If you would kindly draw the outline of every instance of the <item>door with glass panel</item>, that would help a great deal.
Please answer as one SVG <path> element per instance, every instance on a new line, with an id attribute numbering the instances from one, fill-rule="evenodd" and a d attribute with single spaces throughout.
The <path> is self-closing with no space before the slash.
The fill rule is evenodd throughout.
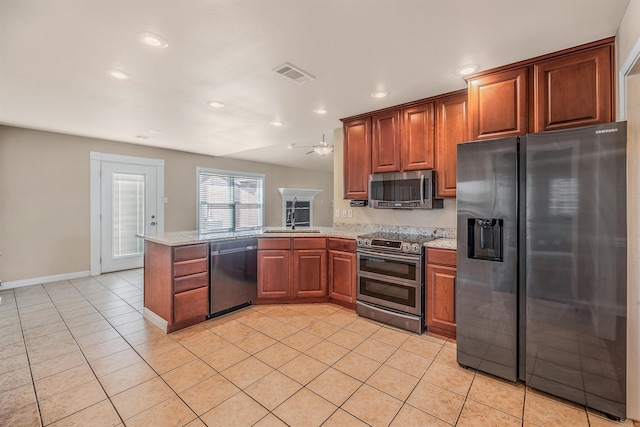
<path id="1" fill-rule="evenodd" d="M 143 267 L 144 240 L 135 235 L 152 233 L 156 230 L 157 222 L 157 200 L 156 196 L 157 176 L 157 167 L 119 163 L 103 162 L 101 173 L 101 269 L 102 273 Z"/>

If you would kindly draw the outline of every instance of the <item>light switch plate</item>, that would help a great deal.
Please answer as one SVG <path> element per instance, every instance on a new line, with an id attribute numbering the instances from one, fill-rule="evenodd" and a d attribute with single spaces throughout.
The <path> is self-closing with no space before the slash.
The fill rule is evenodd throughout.
<path id="1" fill-rule="evenodd" d="M 351 218 L 353 217 L 353 211 L 352 209 L 348 209 L 348 217 Z"/>
<path id="2" fill-rule="evenodd" d="M 340 217 L 340 209 L 336 209 L 335 215 L 336 217 Z"/>
<path id="3" fill-rule="evenodd" d="M 347 217 L 347 210 L 345 209 L 342 210 L 342 215 L 343 217 Z"/>

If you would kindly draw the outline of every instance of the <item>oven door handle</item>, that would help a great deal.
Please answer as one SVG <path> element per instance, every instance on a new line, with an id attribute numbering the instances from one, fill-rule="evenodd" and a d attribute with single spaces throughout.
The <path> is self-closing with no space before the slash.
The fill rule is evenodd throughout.
<path id="1" fill-rule="evenodd" d="M 422 255 L 409 254 L 405 254 L 401 255 L 397 254 L 382 253 L 364 250 L 358 249 L 356 254 L 361 254 L 378 258 L 390 259 L 394 260 L 403 261 L 411 260 L 412 261 L 421 261 Z"/>

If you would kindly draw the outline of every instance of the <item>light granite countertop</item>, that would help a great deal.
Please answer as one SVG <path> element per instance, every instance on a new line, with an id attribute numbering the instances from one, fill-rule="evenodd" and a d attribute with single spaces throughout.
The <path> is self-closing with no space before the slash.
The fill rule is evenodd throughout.
<path id="1" fill-rule="evenodd" d="M 424 247 L 431 248 L 446 249 L 457 250 L 457 239 L 451 238 L 439 238 L 426 243 L 425 243 Z"/>
<path id="2" fill-rule="evenodd" d="M 352 231 L 341 230 L 330 227 L 315 227 L 311 230 L 319 230 L 316 232 L 311 232 L 307 229 L 299 229 L 295 231 L 287 230 L 280 227 L 265 227 L 261 230 L 257 230 L 238 232 L 206 233 L 201 233 L 197 230 L 189 231 L 168 232 L 164 233 L 145 235 L 137 235 L 145 240 L 169 246 L 177 246 L 191 244 L 256 237 L 331 237 L 355 239 L 359 233 Z"/>
<path id="3" fill-rule="evenodd" d="M 319 230 L 316 232 L 310 232 L 309 230 L 301 229 L 294 231 L 284 229 L 281 227 L 265 227 L 261 230 L 256 230 L 240 232 L 202 233 L 196 230 L 188 231 L 169 232 L 149 235 L 137 235 L 145 240 L 169 246 L 176 246 L 236 239 L 256 237 L 329 237 L 354 239 L 363 232 L 331 227 L 315 227 L 311 230 Z M 452 238 L 438 238 L 424 244 L 427 248 L 456 249 L 456 239 Z"/>

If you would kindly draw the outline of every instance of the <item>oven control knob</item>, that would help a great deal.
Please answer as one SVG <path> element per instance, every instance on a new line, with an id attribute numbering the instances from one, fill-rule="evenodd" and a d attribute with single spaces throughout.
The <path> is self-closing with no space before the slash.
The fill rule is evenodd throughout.
<path id="1" fill-rule="evenodd" d="M 364 241 L 364 246 L 366 247 L 370 247 L 371 245 L 371 239 L 365 238 Z"/>
<path id="2" fill-rule="evenodd" d="M 405 252 L 409 252 L 410 250 L 410 246 L 412 246 L 408 243 L 404 243 L 402 246 L 402 251 Z"/>
<path id="3" fill-rule="evenodd" d="M 364 242 L 362 238 L 357 238 L 357 246 L 360 247 L 364 245 Z"/>
<path id="4" fill-rule="evenodd" d="M 411 250 L 416 253 L 420 252 L 420 245 L 418 243 L 414 243 L 411 247 Z"/>

